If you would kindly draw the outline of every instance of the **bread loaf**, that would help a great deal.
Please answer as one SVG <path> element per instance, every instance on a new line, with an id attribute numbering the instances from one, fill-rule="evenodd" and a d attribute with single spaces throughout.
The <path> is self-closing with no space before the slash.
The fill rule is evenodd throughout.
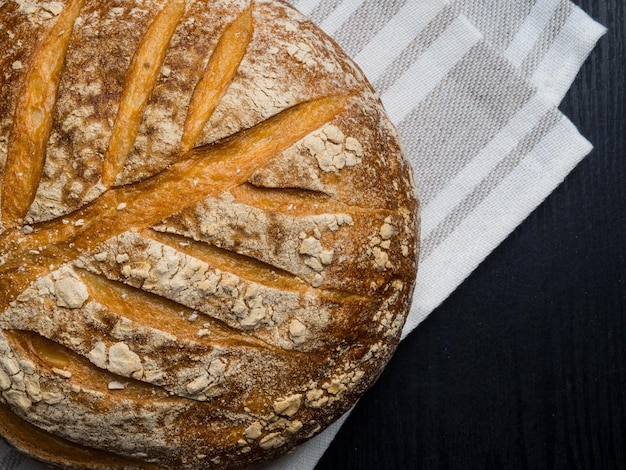
<path id="1" fill-rule="evenodd" d="M 397 345 L 412 294 L 417 264 L 418 207 L 410 172 L 394 130 L 378 98 L 357 66 L 320 30 L 284 2 L 272 0 L 58 0 L 0 0 L 0 432 L 6 440 L 33 457 L 62 469 L 236 469 L 272 459 L 319 432 L 347 410 L 377 377 Z"/>

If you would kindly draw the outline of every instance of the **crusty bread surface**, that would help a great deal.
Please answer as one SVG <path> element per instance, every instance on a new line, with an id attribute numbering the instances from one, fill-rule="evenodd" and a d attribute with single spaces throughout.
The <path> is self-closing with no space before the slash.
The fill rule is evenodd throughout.
<path id="1" fill-rule="evenodd" d="M 353 405 L 378 376 L 397 345 L 410 304 L 417 267 L 418 205 L 409 167 L 388 116 L 361 71 L 330 38 L 288 4 L 273 0 L 66 0 L 62 1 L 0 0 L 0 432 L 7 441 L 36 459 L 62 469 L 235 469 L 269 461 L 321 431 Z"/>

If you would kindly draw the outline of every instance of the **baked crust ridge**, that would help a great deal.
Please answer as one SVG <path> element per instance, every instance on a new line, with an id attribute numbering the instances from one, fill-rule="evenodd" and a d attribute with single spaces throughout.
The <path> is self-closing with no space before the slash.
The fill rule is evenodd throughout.
<path id="1" fill-rule="evenodd" d="M 0 432 L 16 448 L 58 469 L 236 469 L 273 459 L 316 434 L 348 410 L 377 378 L 397 346 L 413 292 L 418 258 L 419 208 L 410 169 L 382 103 L 360 70 L 328 36 L 285 2 L 273 0 L 98 0 L 70 0 L 47 3 L 25 0 L 0 4 Z"/>

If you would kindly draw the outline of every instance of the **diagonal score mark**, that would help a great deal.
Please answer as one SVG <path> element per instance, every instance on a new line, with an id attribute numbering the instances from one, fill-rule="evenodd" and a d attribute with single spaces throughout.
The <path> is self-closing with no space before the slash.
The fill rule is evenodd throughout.
<path id="1" fill-rule="evenodd" d="M 394 215 L 393 210 L 376 207 L 366 207 L 348 203 L 322 192 L 311 190 L 304 190 L 297 188 L 268 188 L 255 186 L 247 182 L 234 188 L 231 192 L 236 202 L 255 207 L 262 207 L 275 213 L 285 214 L 302 217 L 311 215 L 331 213 L 336 214 L 361 214 L 365 216 L 380 214 Z"/>
<path id="2" fill-rule="evenodd" d="M 5 229 L 15 227 L 26 215 L 35 197 L 45 161 L 45 151 L 51 129 L 58 88 L 69 43 L 73 30 L 74 22 L 86 0 L 73 0 L 71 4 L 62 12 L 54 25 L 34 52 L 30 62 L 18 101 L 10 139 L 1 200 L 2 220 Z"/>
<path id="3" fill-rule="evenodd" d="M 309 288 L 295 275 L 251 257 L 190 238 L 175 234 L 150 230 L 141 232 L 143 237 L 159 242 L 187 255 L 207 263 L 212 268 L 231 273 L 247 281 L 262 285 L 266 287 L 292 292 L 306 293 Z"/>
<path id="4" fill-rule="evenodd" d="M 242 61 L 252 37 L 254 30 L 254 21 L 252 13 L 254 5 L 252 1 L 250 6 L 243 12 L 230 24 L 226 27 L 209 61 L 203 75 L 196 88 L 191 100 L 185 124 L 180 150 L 181 155 L 194 147 L 204 127 L 209 120 L 219 102 L 232 82 Z"/>
<path id="5" fill-rule="evenodd" d="M 210 196 L 216 196 L 246 181 L 253 171 L 283 150 L 332 119 L 344 108 L 349 96 L 330 96 L 295 105 L 249 129 L 240 132 L 219 142 L 192 150 L 165 171 L 152 178 L 132 186 L 121 187 L 104 195 L 82 215 L 78 211 L 77 216 L 83 218 L 85 222 L 80 238 L 75 240 L 76 247 L 87 249 L 102 241 L 131 228 L 147 228 L 176 213 Z M 122 204 L 125 210 L 115 210 Z"/>
<path id="6" fill-rule="evenodd" d="M 182 210 L 208 197 L 214 197 L 245 182 L 255 170 L 279 153 L 338 115 L 353 94 L 327 96 L 295 105 L 254 126 L 216 143 L 192 150 L 166 170 L 143 182 L 106 191 L 97 201 L 62 220 L 39 224 L 28 238 L 17 227 L 4 233 L 0 253 L 0 290 L 6 293 L 0 304 L 0 309 L 4 308 L 39 276 L 49 272 L 49 265 L 58 266 L 79 257 L 81 253 L 92 250 L 100 243 L 131 229 L 145 229 Z M 20 269 L 21 274 L 16 282 L 10 280 L 4 273 Z"/>
<path id="7" fill-rule="evenodd" d="M 110 400 L 119 402 L 125 399 L 141 399 L 147 402 L 172 402 L 177 399 L 170 396 L 169 392 L 159 386 L 143 381 L 108 371 L 97 366 L 88 359 L 70 349 L 59 342 L 48 338 L 35 331 L 25 330 L 3 330 L 3 334 L 10 345 L 15 349 L 21 349 L 25 354 L 20 355 L 35 358 L 39 366 L 51 373 L 61 375 L 54 370 L 69 372 L 73 382 L 80 385 L 85 389 L 95 390 L 102 394 L 108 394 Z M 113 381 L 125 382 L 125 389 L 112 391 L 107 389 L 107 384 Z"/>
<path id="8" fill-rule="evenodd" d="M 186 5 L 185 0 L 170 0 L 158 14 L 148 29 L 131 62 L 107 152 L 104 158 L 104 164 L 102 182 L 107 188 L 113 185 L 117 176 L 122 170 L 127 157 L 133 146 L 137 136 L 149 98 L 154 88 L 162 67 L 170 41 L 185 11 Z"/>
<path id="9" fill-rule="evenodd" d="M 179 234 L 160 232 L 153 229 L 141 232 L 143 237 L 159 242 L 187 255 L 202 261 L 214 268 L 234 274 L 244 280 L 281 291 L 297 292 L 305 296 L 315 290 L 323 302 L 330 302 L 343 303 L 350 299 L 359 299 L 371 301 L 371 297 L 366 295 L 353 293 L 345 290 L 312 287 L 295 274 L 253 257 L 213 245 L 204 241 L 200 241 Z"/>
<path id="10" fill-rule="evenodd" d="M 113 281 L 102 275 L 92 273 L 88 271 L 78 270 L 78 274 L 89 290 L 90 297 L 116 315 L 124 317 L 141 326 L 165 332 L 169 335 L 174 335 L 178 339 L 186 340 L 191 346 L 198 345 L 214 347 L 247 348 L 260 349 L 279 354 L 284 350 L 229 326 L 221 320 L 203 313 L 199 313 L 184 305 L 117 281 Z M 200 317 L 199 324 L 208 325 L 212 335 L 204 336 L 198 336 L 199 327 L 187 319 L 194 313 Z"/>

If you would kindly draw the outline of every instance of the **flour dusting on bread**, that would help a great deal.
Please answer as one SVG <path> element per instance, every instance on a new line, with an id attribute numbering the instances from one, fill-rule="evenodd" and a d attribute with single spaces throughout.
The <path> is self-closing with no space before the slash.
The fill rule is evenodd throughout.
<path id="1" fill-rule="evenodd" d="M 320 432 L 350 407 L 376 379 L 396 347 L 408 311 L 416 274 L 419 216 L 410 169 L 381 102 L 356 65 L 323 32 L 286 3 L 276 0 L 98 0 L 30 1 L 0 1 L 0 428 L 3 437 L 35 458 L 61 468 L 236 469 L 271 460 Z"/>

